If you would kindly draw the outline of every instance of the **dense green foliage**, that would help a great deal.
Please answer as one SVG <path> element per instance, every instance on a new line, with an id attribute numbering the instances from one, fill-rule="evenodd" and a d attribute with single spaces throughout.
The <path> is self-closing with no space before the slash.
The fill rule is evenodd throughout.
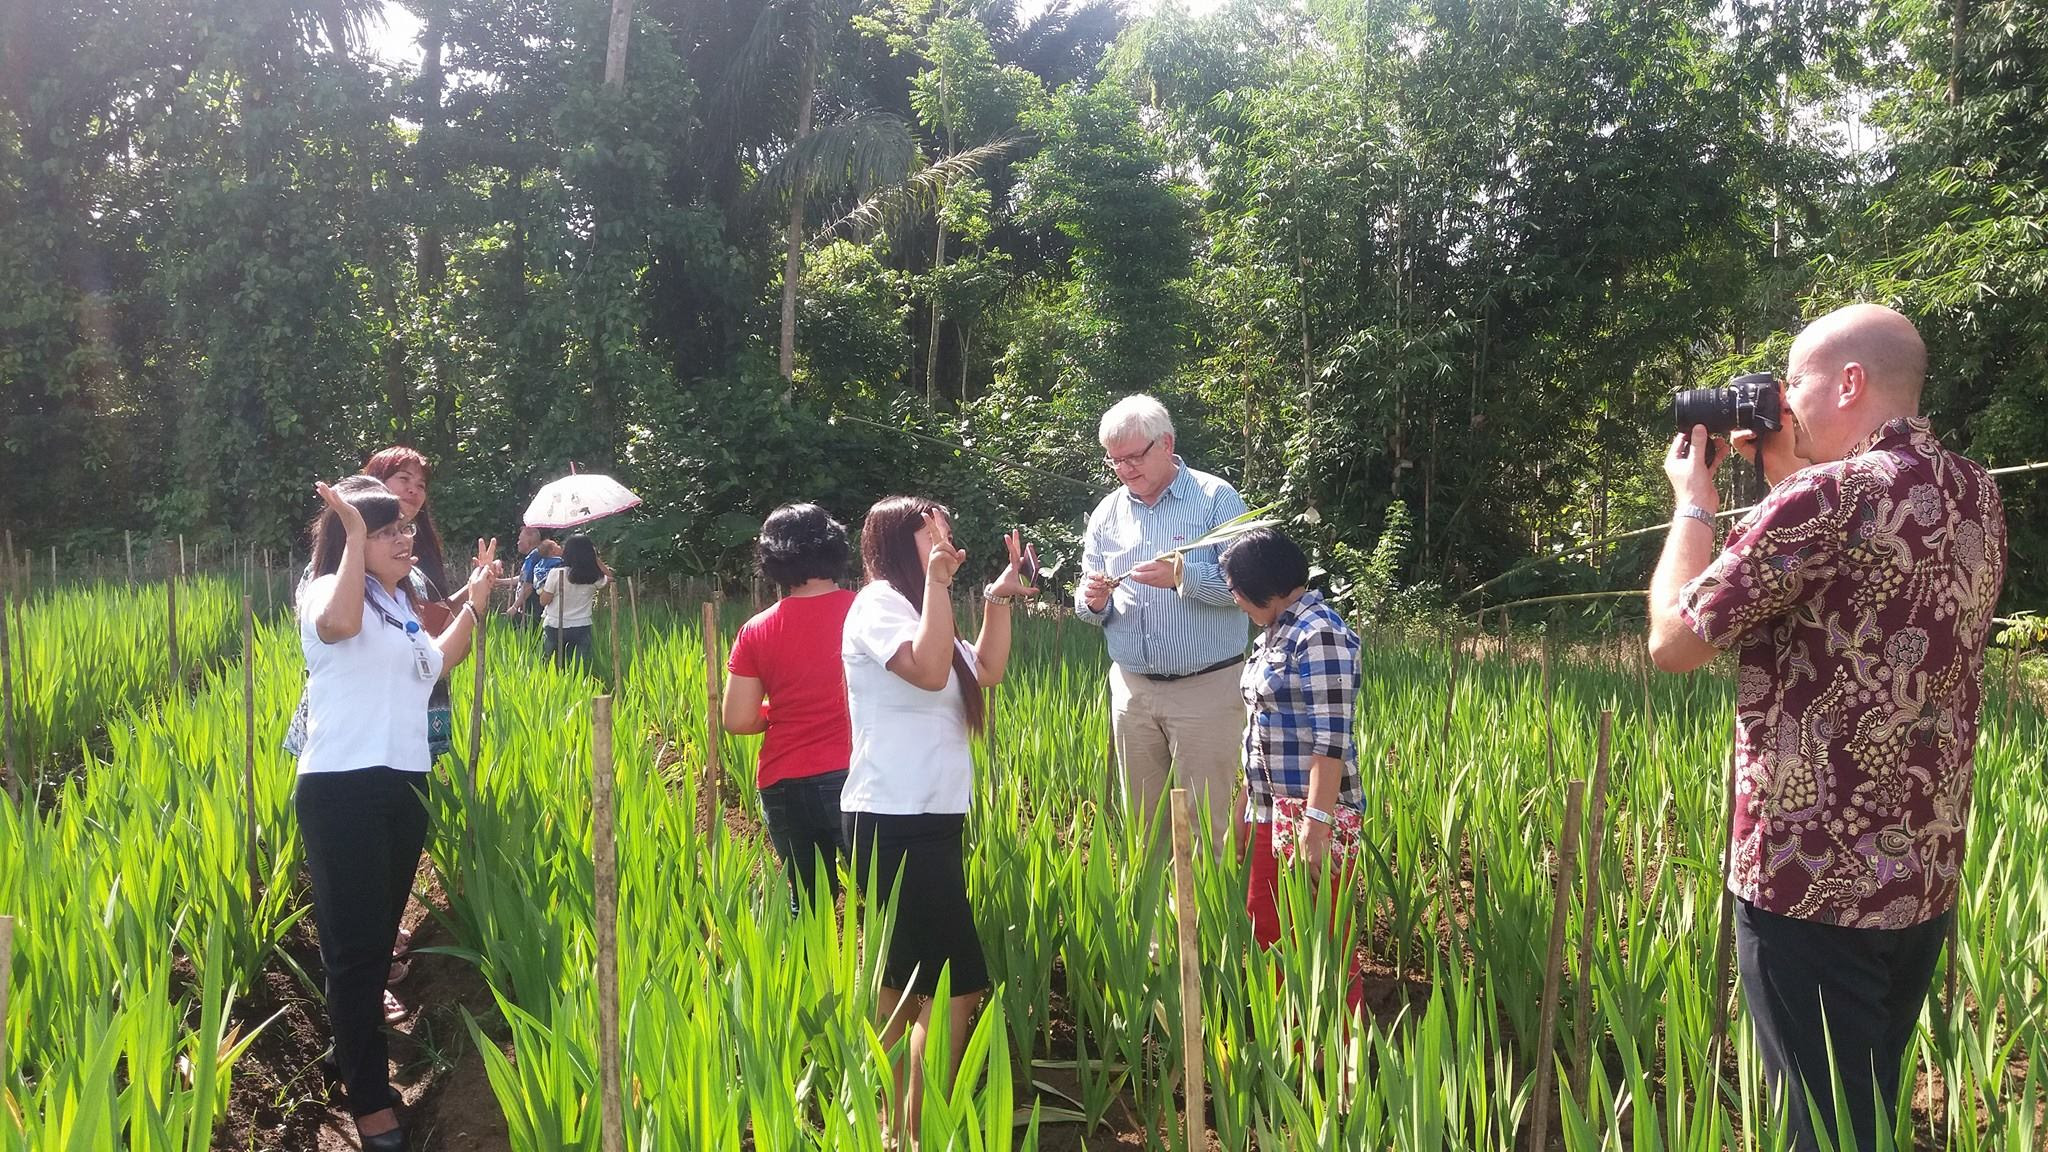
<path id="1" fill-rule="evenodd" d="M 1150 388 L 1176 408 L 1188 458 L 1319 518 L 1320 545 L 1370 552 L 1396 500 L 1410 519 L 1397 581 L 1460 590 L 1532 556 L 1662 515 L 1656 467 L 1668 390 L 1778 363 L 1800 317 L 1850 297 L 1893 301 L 1919 320 L 1934 352 L 1930 411 L 1950 441 L 1995 465 L 2048 457 L 2048 266 L 2042 259 L 2048 8 L 2034 0 L 1905 0 L 1775 5 L 1244 0 L 1198 18 L 1174 8 L 1142 19 L 1103 0 L 1062 0 L 1031 16 L 1014 0 L 640 0 L 620 88 L 604 83 L 610 5 L 594 0 L 403 0 L 421 28 L 419 62 L 390 65 L 369 50 L 383 6 L 371 0 L 74 0 L 12 9 L 0 38 L 0 525 L 34 547 L 107 548 L 122 529 L 218 534 L 283 547 L 311 506 L 309 487 L 391 440 L 418 444 L 436 463 L 439 518 L 465 532 L 507 530 L 533 486 L 577 461 L 614 471 L 649 499 L 614 558 L 691 573 L 734 572 L 762 511 L 784 498 L 820 499 L 847 515 L 904 486 L 1067 537 L 1107 480 L 1094 463 L 1093 418 L 1114 395 Z M 2014 604 L 2048 591 L 2041 479 L 2005 483 L 2015 530 Z M 1502 586 L 1494 595 L 1638 585 L 1648 553 L 1638 546 Z M 789 381 L 778 368 L 790 236 L 800 242 Z"/>

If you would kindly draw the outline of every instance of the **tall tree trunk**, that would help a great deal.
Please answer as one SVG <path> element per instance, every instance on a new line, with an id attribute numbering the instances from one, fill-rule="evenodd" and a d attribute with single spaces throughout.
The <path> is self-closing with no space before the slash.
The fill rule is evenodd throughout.
<path id="1" fill-rule="evenodd" d="M 929 338 L 925 370 L 926 382 L 926 404 L 928 413 L 935 412 L 938 389 L 939 346 L 942 333 L 942 311 L 940 296 L 934 290 L 931 301 Z M 935 224 L 937 237 L 932 271 L 936 273 L 945 266 L 945 227 L 942 219 Z M 939 195 L 942 202 L 944 194 L 942 187 Z"/>
<path id="2" fill-rule="evenodd" d="M 801 150 L 810 134 L 819 51 L 814 21 L 805 46 L 799 92 L 800 98 L 796 130 L 797 166 L 793 174 L 787 227 L 780 339 L 780 372 L 785 381 L 793 383 L 796 307 L 802 260 L 802 233 L 806 178 Z"/>
<path id="3" fill-rule="evenodd" d="M 1968 17 L 1967 0 L 1952 0 L 1951 11 L 1949 76 L 1946 97 L 1947 106 L 1954 107 L 1959 104 L 1962 96 L 1961 78 L 1962 70 L 1963 40 Z"/>
<path id="4" fill-rule="evenodd" d="M 615 92 L 622 91 L 628 47 L 630 28 L 635 0 L 613 0 L 611 11 L 604 86 Z"/>
<path id="5" fill-rule="evenodd" d="M 422 33 L 421 129 L 415 144 L 418 213 L 421 223 L 416 260 L 416 274 L 422 303 L 428 316 L 437 318 L 445 304 L 446 256 L 440 220 L 445 182 L 443 97 L 444 81 L 443 53 L 447 18 L 446 4 L 429 5 Z M 440 339 L 440 325 L 431 319 L 424 327 L 427 361 L 432 379 L 432 448 L 439 453 L 452 452 L 455 442 L 454 424 L 458 385 Z"/>

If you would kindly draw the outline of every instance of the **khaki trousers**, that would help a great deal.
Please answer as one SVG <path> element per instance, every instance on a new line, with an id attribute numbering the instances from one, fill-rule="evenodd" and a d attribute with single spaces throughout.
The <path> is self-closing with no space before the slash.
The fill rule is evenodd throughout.
<path id="1" fill-rule="evenodd" d="M 1152 849 L 1158 851 L 1171 824 L 1171 815 L 1160 804 L 1170 786 L 1189 789 L 1198 817 L 1207 804 L 1209 849 L 1221 853 L 1229 844 L 1233 801 L 1241 771 L 1241 751 L 1247 712 L 1238 686 L 1243 665 L 1238 665 L 1172 682 L 1156 682 L 1113 665 L 1110 674 L 1112 728 L 1123 788 L 1125 812 L 1153 830 Z"/>

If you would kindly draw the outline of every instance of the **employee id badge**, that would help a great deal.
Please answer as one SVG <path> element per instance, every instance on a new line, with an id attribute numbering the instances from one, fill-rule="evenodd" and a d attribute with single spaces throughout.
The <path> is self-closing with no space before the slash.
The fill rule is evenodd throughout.
<path id="1" fill-rule="evenodd" d="M 423 681 L 430 681 L 435 678 L 430 656 L 417 621 L 405 621 L 405 631 L 414 651 L 416 676 Z"/>

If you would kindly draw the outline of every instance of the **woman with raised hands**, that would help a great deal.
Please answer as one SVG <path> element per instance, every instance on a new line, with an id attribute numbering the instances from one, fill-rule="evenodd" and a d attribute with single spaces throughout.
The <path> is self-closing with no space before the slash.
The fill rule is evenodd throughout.
<path id="1" fill-rule="evenodd" d="M 382 481 L 359 475 L 333 485 L 315 485 L 325 508 L 313 524 L 311 578 L 300 590 L 298 621 L 308 672 L 306 732 L 294 797 L 311 883 L 336 1064 L 364 1150 L 394 1152 L 407 1147 L 388 1080 L 382 998 L 401 915 L 414 882 L 428 824 L 423 792 L 430 765 L 427 701 L 443 668 L 468 654 L 479 605 L 498 574 L 495 541 L 479 540 L 461 606 L 438 636 L 424 631 L 411 590 L 416 525 Z"/>
<path id="2" fill-rule="evenodd" d="M 1007 535 L 1008 565 L 987 589 L 978 637 L 969 645 L 956 634 L 951 587 L 968 554 L 952 543 L 950 514 L 933 500 L 898 495 L 874 504 L 862 525 L 861 554 L 866 582 L 848 610 L 842 642 L 853 750 L 840 800 L 854 875 L 879 901 L 898 891 L 895 921 L 887 943 L 878 1013 L 884 1046 L 893 1047 L 909 1028 L 908 1068 L 899 1066 L 884 1135 L 915 1131 L 921 1106 L 923 1055 L 939 974 L 949 970 L 948 1033 L 951 1066 L 958 1066 L 977 1004 L 990 983 L 966 890 L 964 833 L 973 780 L 970 737 L 983 723 L 983 688 L 1002 681 L 1012 648 L 1012 605 L 1032 592 L 1019 574 L 1024 562 L 1017 532 Z"/>

